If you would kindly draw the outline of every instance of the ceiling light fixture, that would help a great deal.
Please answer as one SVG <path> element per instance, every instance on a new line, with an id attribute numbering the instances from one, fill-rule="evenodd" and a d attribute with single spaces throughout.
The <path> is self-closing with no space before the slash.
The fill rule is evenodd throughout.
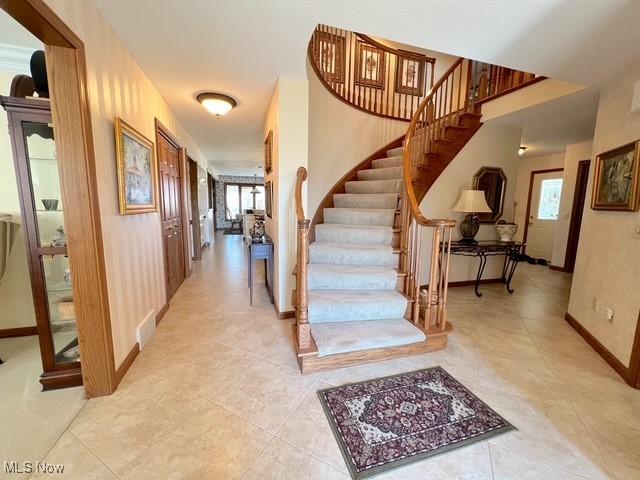
<path id="1" fill-rule="evenodd" d="M 521 156 L 524 154 L 527 148 L 526 146 L 520 146 L 518 151 L 518 155 Z"/>
<path id="2" fill-rule="evenodd" d="M 229 96 L 224 94 L 211 92 L 205 92 L 197 95 L 196 100 L 200 102 L 205 109 L 218 117 L 224 115 L 237 106 L 236 100 Z"/>
<path id="3" fill-rule="evenodd" d="M 256 184 L 257 184 L 257 174 L 254 173 L 254 185 L 251 191 L 249 192 L 252 194 L 257 194 L 261 193 Z"/>

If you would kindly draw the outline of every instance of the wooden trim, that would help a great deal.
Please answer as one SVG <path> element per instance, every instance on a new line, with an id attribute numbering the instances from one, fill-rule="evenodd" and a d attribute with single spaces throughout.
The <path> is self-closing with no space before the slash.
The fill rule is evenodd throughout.
<path id="1" fill-rule="evenodd" d="M 140 352 L 140 348 L 139 343 L 136 343 L 132 349 L 123 361 L 121 365 L 117 368 L 116 373 L 116 381 L 119 385 Z"/>
<path id="2" fill-rule="evenodd" d="M 596 338 L 584 327 L 568 312 L 566 312 L 564 318 L 588 344 L 633 388 L 640 388 L 638 381 L 638 372 L 640 368 L 640 317 L 634 341 L 634 348 L 632 352 L 630 367 L 627 367 L 619 360 Z"/>
<path id="3" fill-rule="evenodd" d="M 402 143 L 404 139 L 404 135 L 387 144 L 348 171 L 343 177 L 339 179 L 333 187 L 324 197 L 318 206 L 316 211 L 311 221 L 309 236 L 309 244 L 315 240 L 315 226 L 320 223 L 323 223 L 323 212 L 324 208 L 330 208 L 334 206 L 333 201 L 333 195 L 339 193 L 345 193 L 345 185 L 347 181 L 352 181 L 357 179 L 357 172 L 362 169 L 366 169 L 371 168 L 373 160 L 385 158 L 387 151 L 395 148 L 402 147 Z"/>
<path id="4" fill-rule="evenodd" d="M 498 93 L 484 98 L 475 102 L 477 106 L 495 99 L 514 92 L 522 88 L 532 85 L 548 78 L 549 77 L 541 76 L 540 77 L 536 77 L 528 81 L 522 83 L 518 85 L 502 91 Z"/>
<path id="5" fill-rule="evenodd" d="M 579 161 L 578 166 L 570 219 L 570 225 L 567 240 L 564 264 L 564 272 L 573 273 L 577 254 L 577 250 L 581 227 L 581 223 L 584 211 L 585 202 L 587 197 L 588 183 L 590 164 L 590 159 Z"/>
<path id="6" fill-rule="evenodd" d="M 187 155 L 187 168 L 189 191 L 188 199 L 189 199 L 190 222 L 192 238 L 193 260 L 201 260 L 202 256 L 202 233 L 200 227 L 200 223 L 201 217 L 199 209 L 198 192 L 199 187 L 198 176 L 198 164 Z"/>
<path id="7" fill-rule="evenodd" d="M 38 331 L 36 326 L 31 326 L 27 327 L 21 327 L 4 329 L 0 329 L 0 338 L 11 338 L 29 336 L 38 335 Z"/>
<path id="8" fill-rule="evenodd" d="M 110 394 L 116 389 L 114 357 L 97 186 L 94 148 L 87 85 L 87 69 L 83 42 L 53 11 L 43 0 L 0 0 L 0 7 L 45 44 L 56 148 L 60 166 L 61 187 L 65 201 L 65 218 L 71 267 L 74 273 L 74 300 L 82 360 L 82 374 L 67 369 L 65 381 L 51 380 L 56 385 L 83 383 L 88 397 Z M 41 380 L 46 390 L 49 378 L 45 375 Z"/>
<path id="9" fill-rule="evenodd" d="M 549 265 L 549 269 L 554 271 L 565 272 L 565 267 L 561 266 Z"/>
<path id="10" fill-rule="evenodd" d="M 476 282 L 475 280 L 466 280 L 462 281 L 456 281 L 448 282 L 448 288 L 455 287 L 461 287 L 474 286 Z M 479 283 L 484 284 L 503 283 L 503 280 L 500 278 L 491 278 L 489 279 L 481 279 Z M 428 289 L 428 284 L 423 284 L 419 289 Z"/>
<path id="11" fill-rule="evenodd" d="M 524 222 L 523 241 L 524 246 L 523 249 L 523 254 L 527 253 L 526 252 L 526 244 L 528 232 L 530 212 L 531 212 L 531 205 L 532 191 L 535 175 L 540 174 L 562 171 L 564 171 L 564 168 L 553 168 L 551 169 L 536 170 L 530 172 L 530 179 L 528 192 L 527 205 Z"/>
<path id="12" fill-rule="evenodd" d="M 281 312 L 276 309 L 276 311 L 278 318 L 278 319 L 282 320 L 295 318 L 296 314 L 295 310 L 286 310 Z"/>
<path id="13" fill-rule="evenodd" d="M 640 312 L 639 312 L 632 351 L 629 366 L 627 370 L 627 381 L 633 388 L 640 389 Z"/>
<path id="14" fill-rule="evenodd" d="M 160 309 L 156 315 L 156 319 L 155 321 L 157 326 L 159 325 L 167 312 L 169 308 L 169 301 L 167 301 Z"/>
<path id="15" fill-rule="evenodd" d="M 47 391 L 56 389 L 81 386 L 83 385 L 83 373 L 80 368 L 72 368 L 59 371 L 50 372 L 46 372 L 42 374 L 39 381 L 42 385 L 43 391 Z M 83 364 L 82 368 L 85 369 L 85 365 Z M 85 392 L 86 390 L 86 384 L 85 386 Z"/>

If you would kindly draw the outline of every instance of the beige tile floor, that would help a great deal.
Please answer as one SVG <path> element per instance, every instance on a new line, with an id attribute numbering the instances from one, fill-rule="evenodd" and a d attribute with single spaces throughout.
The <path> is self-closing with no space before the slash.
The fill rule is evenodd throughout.
<path id="1" fill-rule="evenodd" d="M 239 236 L 218 236 L 216 245 L 209 250 L 171 302 L 171 307 L 151 343 L 144 349 L 114 396 L 90 400 L 49 455 L 46 461 L 66 464 L 66 479 L 348 479 L 346 468 L 315 394 L 319 388 L 437 365 L 443 366 L 519 429 L 382 475 L 383 479 L 567 479 L 640 479 L 640 392 L 631 389 L 601 360 L 563 320 L 571 277 L 542 267 L 523 265 L 516 274 L 514 295 L 507 295 L 500 285 L 486 286 L 481 300 L 468 288 L 451 289 L 450 317 L 456 328 L 446 351 L 301 377 L 290 342 L 290 321 L 278 320 L 261 287 L 254 307 L 249 307 L 244 258 Z"/>
<path id="2" fill-rule="evenodd" d="M 0 366 L 0 479 L 16 480 L 29 477 L 28 475 L 6 474 L 4 467 L 4 461 L 37 461 L 43 458 L 57 441 L 86 402 L 82 387 L 42 392 L 39 378 L 42 371 L 42 365 L 37 335 L 27 337 L 0 339 L 0 357 L 6 362 Z"/>

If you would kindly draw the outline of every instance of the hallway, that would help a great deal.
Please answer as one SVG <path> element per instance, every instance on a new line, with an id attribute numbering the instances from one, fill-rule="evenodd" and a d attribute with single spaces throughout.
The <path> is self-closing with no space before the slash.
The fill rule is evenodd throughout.
<path id="1" fill-rule="evenodd" d="M 485 285 L 482 299 L 474 297 L 471 287 L 450 290 L 450 319 L 455 329 L 446 351 L 301 377 L 291 343 L 291 320 L 278 320 L 263 288 L 258 288 L 254 307 L 249 307 L 245 259 L 241 237 L 217 234 L 215 245 L 203 251 L 203 262 L 195 262 L 193 274 L 180 288 L 150 344 L 140 354 L 115 395 L 89 400 L 45 461 L 65 464 L 65 478 L 90 479 L 234 479 L 317 479 L 348 478 L 347 470 L 315 393 L 320 388 L 440 365 L 516 426 L 518 430 L 381 475 L 381 479 L 433 478 L 514 479 L 628 479 L 640 477 L 640 392 L 630 389 L 563 320 L 571 277 L 539 266 L 522 265 L 514 280 L 515 294 L 508 296 L 501 285 Z"/>

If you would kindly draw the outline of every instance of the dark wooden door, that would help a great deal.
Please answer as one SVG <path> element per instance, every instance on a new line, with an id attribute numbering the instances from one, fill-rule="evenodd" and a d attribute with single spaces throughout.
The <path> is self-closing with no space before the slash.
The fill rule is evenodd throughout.
<path id="1" fill-rule="evenodd" d="M 183 219 L 180 158 L 180 149 L 164 136 L 161 133 L 158 137 L 158 158 L 162 199 L 161 209 L 162 227 L 165 256 L 165 264 L 168 299 L 173 296 L 185 278 L 185 265 L 183 231 Z"/>
<path id="2" fill-rule="evenodd" d="M 190 209 L 191 217 L 190 222 L 193 240 L 193 260 L 201 260 L 202 256 L 202 247 L 201 218 L 199 210 L 198 189 L 198 168 L 197 163 L 190 158 L 188 158 L 188 182 L 190 194 Z"/>
<path id="3" fill-rule="evenodd" d="M 584 160 L 579 162 L 571 216 L 564 270 L 569 273 L 573 273 L 575 265 L 581 225 L 587 191 L 590 162 L 589 160 Z"/>

